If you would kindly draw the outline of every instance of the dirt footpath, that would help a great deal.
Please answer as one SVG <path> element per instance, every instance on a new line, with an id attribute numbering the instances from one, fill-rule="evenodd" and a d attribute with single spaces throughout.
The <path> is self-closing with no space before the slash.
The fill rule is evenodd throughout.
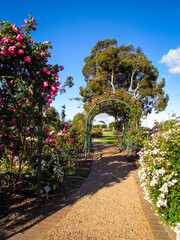
<path id="1" fill-rule="evenodd" d="M 81 198 L 74 204 L 72 208 L 57 225 L 52 228 L 42 239 L 47 240 L 55 239 L 60 240 L 139 240 L 154 240 L 154 238 L 151 229 L 142 209 L 141 205 L 135 180 L 132 174 L 135 169 L 134 164 L 126 161 L 124 155 L 126 153 L 120 153 L 117 148 L 98 140 L 94 140 L 93 143 L 93 148 L 98 149 L 98 154 L 95 150 L 94 156 L 94 160 L 91 173 L 83 185 L 81 189 L 83 193 Z"/>

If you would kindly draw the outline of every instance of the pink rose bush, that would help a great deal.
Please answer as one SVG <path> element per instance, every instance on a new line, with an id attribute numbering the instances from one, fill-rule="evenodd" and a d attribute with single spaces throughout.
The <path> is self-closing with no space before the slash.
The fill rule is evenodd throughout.
<path id="1" fill-rule="evenodd" d="M 0 108 L 0 162 L 1 168 L 6 171 L 20 174 L 24 169 L 31 165 L 31 163 L 36 156 L 37 158 L 37 144 L 38 134 L 37 129 L 39 116 L 41 116 L 38 109 L 38 103 L 40 100 L 44 111 L 49 108 L 51 103 L 55 98 L 59 90 L 60 83 L 58 80 L 58 72 L 63 70 L 64 66 L 52 65 L 48 63 L 48 59 L 52 54 L 47 50 L 51 47 L 50 42 L 36 42 L 31 38 L 30 32 L 36 30 L 36 23 L 34 18 L 30 15 L 29 19 L 24 20 L 24 25 L 19 27 L 9 21 L 4 21 L 0 23 Z M 8 187 L 12 189 L 13 185 L 16 181 L 16 179 L 10 176 L 9 179 Z M 46 131 L 43 132 L 43 143 L 45 146 Z M 50 140 L 51 141 L 55 139 L 54 135 Z M 45 124 L 44 115 L 43 117 L 43 124 Z M 10 187 L 10 182 L 12 183 Z"/>

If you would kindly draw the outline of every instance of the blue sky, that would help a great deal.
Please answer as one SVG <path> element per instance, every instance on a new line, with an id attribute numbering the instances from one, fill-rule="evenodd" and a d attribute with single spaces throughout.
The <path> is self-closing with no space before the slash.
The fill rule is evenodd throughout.
<path id="1" fill-rule="evenodd" d="M 169 94 L 170 100 L 166 111 L 155 116 L 152 114 L 145 122 L 146 125 L 150 126 L 155 118 L 165 120 L 169 118 L 169 113 L 175 112 L 180 117 L 180 34 L 180 0 L 153 0 L 149 1 L 143 0 L 112 1 L 100 0 L 95 0 L 87 1 L 78 0 L 60 1 L 50 0 L 12 1 L 1 1 L 1 9 L 0 20 L 10 20 L 18 26 L 23 24 L 30 12 L 37 22 L 37 31 L 32 33 L 32 37 L 37 41 L 44 41 L 51 40 L 53 47 L 52 51 L 52 56 L 49 62 L 55 64 L 64 65 L 64 71 L 60 73 L 60 81 L 63 83 L 68 75 L 74 77 L 74 87 L 71 89 L 67 89 L 67 93 L 62 95 L 58 95 L 52 105 L 59 110 L 65 103 L 66 107 L 67 120 L 72 118 L 78 112 L 82 112 L 82 108 L 78 108 L 79 103 L 68 99 L 74 97 L 79 97 L 79 87 L 85 85 L 82 69 L 84 65 L 84 58 L 90 54 L 92 47 L 96 44 L 98 40 L 103 40 L 106 38 L 114 38 L 118 41 L 118 45 L 124 44 L 126 45 L 131 44 L 135 47 L 140 46 L 147 57 L 159 71 L 159 81 L 165 76 L 166 82 L 165 92 Z M 103 120 L 109 120 L 104 117 Z"/>

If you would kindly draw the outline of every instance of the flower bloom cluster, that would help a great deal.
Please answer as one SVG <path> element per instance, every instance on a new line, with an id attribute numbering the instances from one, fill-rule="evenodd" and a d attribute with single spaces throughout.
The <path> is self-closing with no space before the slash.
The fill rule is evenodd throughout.
<path id="1" fill-rule="evenodd" d="M 62 66 L 48 64 L 48 59 L 52 54 L 47 50 L 51 47 L 50 42 L 35 42 L 30 35 L 30 31 L 36 31 L 36 23 L 34 18 L 30 14 L 30 19 L 23 20 L 25 25 L 19 27 L 9 21 L 4 21 L 0 23 L 0 96 L 0 122 L 1 126 L 0 133 L 0 159 L 6 168 L 6 170 L 11 172 L 16 171 L 21 173 L 23 166 L 28 165 L 30 160 L 29 156 L 33 156 L 33 152 L 37 149 L 37 127 L 40 114 L 37 109 L 38 104 L 40 101 L 44 109 L 49 108 L 51 103 L 55 98 L 59 90 L 60 83 L 59 81 L 58 73 L 65 68 Z M 49 138 L 50 140 L 54 140 L 56 136 L 52 134 Z"/>
<path id="2" fill-rule="evenodd" d="M 161 215 L 164 221 L 170 222 L 177 234 L 177 239 L 180 239 L 180 230 L 179 217 L 178 210 L 174 210 L 180 208 L 180 203 L 175 199 L 180 199 L 179 189 L 180 185 L 180 181 L 179 171 L 177 166 L 180 165 L 180 121 L 178 118 L 173 127 L 167 131 L 159 132 L 154 135 L 151 141 L 147 142 L 139 153 L 139 162 L 141 169 L 139 172 L 139 176 L 142 183 L 141 186 L 145 193 L 145 199 L 154 204 L 157 213 Z M 174 215 L 173 220 L 171 220 L 172 211 Z M 174 221 L 175 218 L 177 222 Z"/>

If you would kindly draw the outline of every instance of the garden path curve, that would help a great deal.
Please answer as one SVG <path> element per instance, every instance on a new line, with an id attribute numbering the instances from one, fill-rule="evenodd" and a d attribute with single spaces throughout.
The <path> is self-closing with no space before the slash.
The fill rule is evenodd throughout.
<path id="1" fill-rule="evenodd" d="M 152 207 L 144 198 L 142 190 L 139 186 L 138 181 L 137 169 L 134 163 L 128 162 L 126 152 L 120 152 L 115 146 L 108 144 L 101 140 L 93 139 L 92 145 L 93 153 L 93 160 L 92 169 L 87 179 L 75 194 L 63 203 L 60 203 L 59 210 L 46 218 L 32 227 L 22 232 L 16 234 L 4 231 L 4 235 L 0 235 L 0 239 L 19 240 L 94 240 L 175 240 L 177 235 L 169 228 L 159 223 L 159 217 L 153 214 Z"/>
<path id="2" fill-rule="evenodd" d="M 88 178 L 79 190 L 74 196 L 78 201 L 74 203 L 69 212 L 49 231 L 43 236 L 43 240 L 59 239 L 64 240 L 130 240 L 166 240 L 175 239 L 171 231 L 169 234 L 161 224 L 160 226 L 158 217 L 152 214 L 151 206 L 148 205 L 147 200 L 144 204 L 142 192 L 139 194 L 140 189 L 137 185 L 137 170 L 135 164 L 127 161 L 125 152 L 121 152 L 114 146 L 108 144 L 100 140 L 94 139 L 92 145 L 94 152 L 94 159 L 91 173 Z"/>

